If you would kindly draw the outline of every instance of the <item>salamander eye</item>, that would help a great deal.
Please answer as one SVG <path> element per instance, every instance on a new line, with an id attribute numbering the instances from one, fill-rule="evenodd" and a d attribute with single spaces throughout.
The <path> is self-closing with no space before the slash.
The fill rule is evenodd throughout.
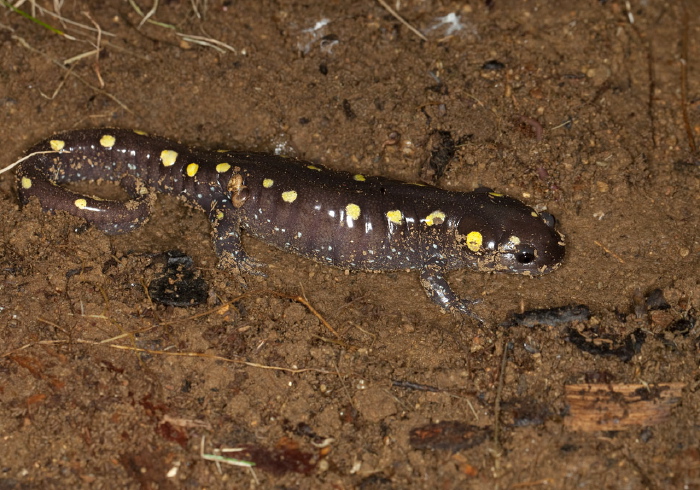
<path id="1" fill-rule="evenodd" d="M 536 258 L 535 250 L 532 247 L 524 246 L 514 254 L 516 261 L 522 264 L 528 264 L 533 262 Z"/>
<path id="2" fill-rule="evenodd" d="M 555 228 L 556 220 L 554 216 L 548 213 L 544 212 L 543 211 L 540 215 L 544 221 L 547 226 L 551 228 Z"/>

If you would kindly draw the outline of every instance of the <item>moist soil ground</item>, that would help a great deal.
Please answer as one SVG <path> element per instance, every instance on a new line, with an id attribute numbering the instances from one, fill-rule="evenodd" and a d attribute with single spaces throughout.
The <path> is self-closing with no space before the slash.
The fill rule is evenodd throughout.
<path id="1" fill-rule="evenodd" d="M 534 488 L 700 488 L 699 262 L 700 2 L 508 0 L 363 2 L 272 1 L 146 2 L 68 0 L 57 13 L 53 2 L 15 2 L 30 19 L 4 4 L 0 9 L 0 166 L 10 165 L 35 143 L 59 131 L 98 127 L 134 128 L 202 147 L 256 150 L 296 156 L 328 167 L 469 191 L 484 185 L 555 215 L 568 247 L 562 268 L 541 278 L 456 271 L 448 278 L 460 295 L 481 301 L 473 309 L 484 321 L 440 311 L 425 295 L 414 272 L 369 273 L 332 269 L 245 237 L 248 254 L 268 265 L 266 278 L 218 268 L 205 215 L 170 196 L 160 196 L 149 223 L 132 233 L 110 237 L 69 215 L 44 213 L 36 203 L 20 209 L 13 171 L 0 175 L 0 488 Z M 148 286 L 161 278 L 167 251 L 186 253 L 206 294 L 196 306 L 163 305 Z M 94 195 L 114 190 L 90 182 L 79 189 Z M 577 396 L 597 386 L 604 390 L 581 405 Z M 565 307 L 556 319 L 531 310 Z"/>

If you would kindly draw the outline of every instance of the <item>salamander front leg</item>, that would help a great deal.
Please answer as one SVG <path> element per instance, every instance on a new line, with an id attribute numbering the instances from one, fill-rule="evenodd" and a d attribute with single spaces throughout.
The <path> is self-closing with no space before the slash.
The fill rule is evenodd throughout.
<path id="1" fill-rule="evenodd" d="M 452 290 L 444 276 L 444 268 L 438 265 L 428 265 L 420 270 L 420 281 L 430 299 L 445 310 L 450 311 L 456 310 L 461 313 L 469 316 L 483 323 L 483 321 L 479 316 L 472 311 L 471 307 L 479 301 L 461 298 Z"/>
<path id="2" fill-rule="evenodd" d="M 240 219 L 235 210 L 229 209 L 221 209 L 217 208 L 212 211 L 213 233 L 212 233 L 215 250 L 219 258 L 219 267 L 224 268 L 235 268 L 244 273 L 265 277 L 266 275 L 261 269 L 267 266 L 248 256 L 242 247 L 240 229 Z"/>

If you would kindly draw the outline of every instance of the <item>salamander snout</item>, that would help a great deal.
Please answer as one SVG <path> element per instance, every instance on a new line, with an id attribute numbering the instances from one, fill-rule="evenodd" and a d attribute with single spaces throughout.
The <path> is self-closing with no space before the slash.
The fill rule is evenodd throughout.
<path id="1" fill-rule="evenodd" d="M 511 236 L 500 248 L 502 252 L 500 259 L 502 265 L 510 272 L 534 275 L 539 275 L 550 272 L 559 267 L 565 255 L 565 247 L 563 237 L 555 228 L 556 219 L 550 214 L 541 212 L 539 219 L 527 220 L 520 223 L 518 233 Z"/>
<path id="2" fill-rule="evenodd" d="M 505 196 L 490 194 L 478 194 L 483 215 L 482 224 L 474 227 L 474 221 L 463 220 L 460 231 L 466 235 L 466 247 L 476 255 L 475 268 L 480 270 L 531 275 L 541 275 L 552 271 L 559 267 L 565 255 L 565 245 L 562 235 L 555 229 L 556 221 L 550 213 L 539 213 L 532 208 L 517 200 Z M 468 231 L 469 226 L 476 228 L 478 233 Z"/>

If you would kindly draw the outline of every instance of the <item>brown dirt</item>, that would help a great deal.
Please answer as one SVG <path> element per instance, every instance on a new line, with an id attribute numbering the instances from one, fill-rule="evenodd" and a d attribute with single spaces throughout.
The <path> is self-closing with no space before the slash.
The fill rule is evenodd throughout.
<path id="1" fill-rule="evenodd" d="M 450 282 L 465 295 L 483 300 L 476 309 L 486 324 L 445 314 L 428 301 L 412 273 L 346 274 L 247 240 L 250 254 L 270 265 L 268 278 L 246 278 L 247 290 L 235 273 L 217 269 L 205 217 L 172 198 L 161 198 L 150 224 L 129 235 L 108 237 L 71 217 L 44 214 L 34 205 L 19 211 L 12 173 L 0 175 L 2 243 L 0 247 L 0 488 L 76 487 L 209 488 L 257 486 L 268 488 L 579 488 L 700 488 L 698 333 L 700 169 L 686 129 L 700 141 L 700 4 L 632 1 L 634 24 L 621 1 L 400 1 L 400 14 L 425 33 L 429 42 L 421 41 L 376 2 L 210 1 L 200 20 L 189 2 L 162 2 L 153 19 L 176 26 L 178 31 L 218 39 L 237 49 L 235 54 L 181 41 L 172 29 L 145 23 L 125 1 L 67 1 L 61 12 L 66 19 L 92 26 L 85 12 L 104 30 L 99 64 L 86 57 L 65 69 L 60 62 L 92 49 L 96 35 L 37 12 L 41 19 L 79 39 L 65 39 L 4 8 L 0 22 L 0 132 L 3 167 L 18 159 L 27 147 L 59 130 L 103 126 L 137 128 L 202 146 L 281 150 L 337 168 L 414 180 L 423 178 L 437 131 L 448 131 L 459 146 L 438 185 L 465 190 L 487 185 L 555 213 L 568 239 L 564 267 L 541 279 L 456 272 Z M 628 384 L 684 383 L 667 420 L 614 432 L 570 430 L 565 385 L 588 382 Z M 590 321 L 573 326 L 585 335 L 618 341 L 634 331 L 646 333 L 645 345 L 628 362 L 578 349 L 565 327 L 503 327 L 508 312 L 583 303 L 594 313 Z M 143 289 L 153 275 L 152 254 L 175 248 L 190 254 L 210 285 L 210 304 L 187 309 L 152 305 Z M 207 454 L 224 447 L 245 447 L 258 468 L 220 467 L 199 457 L 203 436 Z M 416 440 L 414 429 L 444 420 L 443 429 L 458 432 L 440 444 Z M 304 296 L 340 334 L 340 342 L 300 303 L 262 291 Z M 689 125 L 684 124 L 680 57 L 686 35 Z M 643 296 L 660 288 L 671 308 L 648 311 Z M 452 34 L 432 25 L 454 12 L 465 26 Z M 252 294 L 225 308 L 220 306 L 246 291 Z M 483 66 L 492 59 L 504 64 L 501 70 Z M 316 32 L 313 26 L 325 17 L 330 23 Z M 428 392 L 406 382 L 438 388 Z"/>

